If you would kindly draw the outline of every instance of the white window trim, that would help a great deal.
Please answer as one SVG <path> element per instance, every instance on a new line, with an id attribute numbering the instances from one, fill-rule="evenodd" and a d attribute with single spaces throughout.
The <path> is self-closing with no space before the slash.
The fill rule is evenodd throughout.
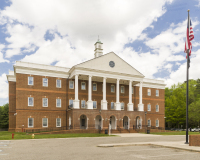
<path id="1" fill-rule="evenodd" d="M 34 85 L 34 77 L 30 76 L 28 78 L 28 85 Z M 33 81 L 33 84 L 30 84 L 29 82 L 29 78 L 32 77 L 33 79 L 32 83 Z"/>
<path id="2" fill-rule="evenodd" d="M 44 128 L 48 127 L 48 118 L 46 118 L 47 120 L 47 126 L 43 126 L 43 119 L 45 118 L 42 118 L 42 127 L 46 127 Z"/>
<path id="3" fill-rule="evenodd" d="M 70 80 L 69 83 L 69 89 L 74 89 L 74 81 Z M 70 88 L 70 82 L 73 82 L 73 88 Z"/>
<path id="4" fill-rule="evenodd" d="M 121 91 L 122 94 L 123 93 L 125 93 L 125 86 L 122 86 L 120 87 Z M 124 88 L 124 92 L 122 92 L 122 90 L 121 88 L 123 87 Z"/>
<path id="5" fill-rule="evenodd" d="M 156 109 L 156 112 L 160 112 L 159 111 L 159 105 L 155 105 L 158 106 L 158 111 Z"/>
<path id="6" fill-rule="evenodd" d="M 56 80 L 56 88 L 61 88 L 62 86 L 61 79 L 57 79 Z M 60 87 L 58 87 L 57 82 L 57 80 L 61 81 L 60 82 Z"/>
<path id="7" fill-rule="evenodd" d="M 121 110 L 122 110 L 124 110 L 125 106 L 125 103 L 123 103 L 125 102 L 121 102 Z M 124 108 L 122 109 L 122 103 L 124 104 L 124 106 L 123 104 Z"/>
<path id="8" fill-rule="evenodd" d="M 159 120 L 155 120 L 158 121 L 158 126 L 155 127 L 159 127 Z"/>
<path id="9" fill-rule="evenodd" d="M 34 98 L 32 97 L 28 97 L 28 106 L 34 106 Z M 33 98 L 33 105 L 30 105 L 29 102 L 29 98 Z"/>
<path id="10" fill-rule="evenodd" d="M 155 90 L 158 91 L 158 95 L 156 94 L 157 97 L 159 97 L 159 90 Z"/>
<path id="11" fill-rule="evenodd" d="M 56 127 L 61 127 L 61 118 L 58 119 L 60 119 L 60 126 L 57 126 L 57 120 L 58 118 L 56 118 Z"/>
<path id="12" fill-rule="evenodd" d="M 84 109 L 86 108 L 86 101 L 85 100 L 81 100 L 81 108 L 85 108 Z M 85 101 L 85 107 L 82 107 L 82 101 Z"/>
<path id="13" fill-rule="evenodd" d="M 30 126 L 29 124 L 29 120 L 30 118 L 28 118 L 28 128 L 34 128 L 34 118 L 32 118 L 30 119 L 33 119 L 33 126 Z"/>
<path id="14" fill-rule="evenodd" d="M 42 106 L 44 107 L 48 107 L 48 98 L 42 98 Z M 44 99 L 47 99 L 47 106 L 44 106 Z"/>
<path id="15" fill-rule="evenodd" d="M 43 87 L 48 87 L 48 78 L 44 78 L 43 77 L 42 82 Z M 47 86 L 44 86 L 44 79 L 47 79 Z"/>
<path id="16" fill-rule="evenodd" d="M 152 120 L 148 119 L 147 124 L 148 127 L 151 127 L 151 121 Z M 148 125 L 148 121 L 150 121 L 150 125 Z"/>
<path id="17" fill-rule="evenodd" d="M 86 83 L 84 82 L 81 82 L 81 90 L 86 90 Z M 82 84 L 84 83 L 85 85 L 85 89 L 82 89 Z"/>
<path id="18" fill-rule="evenodd" d="M 147 111 L 151 111 L 151 104 L 147 104 Z M 148 110 L 148 105 L 150 105 L 150 110 Z"/>
<path id="19" fill-rule="evenodd" d="M 115 104 L 116 103 L 112 102 L 110 104 L 114 103 L 113 104 L 113 109 L 111 107 L 111 110 L 113 110 L 115 109 Z M 112 106 L 112 105 L 111 105 L 111 106 Z"/>
<path id="20" fill-rule="evenodd" d="M 56 107 L 61 108 L 61 100 L 62 99 L 58 98 L 56 100 Z M 57 106 L 57 100 L 60 99 L 60 106 Z"/>
<path id="21" fill-rule="evenodd" d="M 111 90 L 111 94 L 112 93 L 115 93 L 115 86 L 114 85 L 111 85 L 111 88 L 113 87 L 112 86 L 114 87 L 114 91 L 112 92 L 112 89 Z"/>
<path id="22" fill-rule="evenodd" d="M 97 108 L 97 101 L 92 101 L 95 102 L 96 102 L 96 108 L 94 108 L 94 104 L 93 106 L 93 109 L 98 109 Z"/>
<path id="23" fill-rule="evenodd" d="M 151 96 L 151 89 L 147 89 L 147 94 L 148 96 Z M 149 91 L 150 91 L 150 95 L 149 95 Z"/>
<path id="24" fill-rule="evenodd" d="M 92 89 L 93 91 L 97 91 L 97 83 L 93 83 L 92 85 Z M 94 90 L 93 85 L 94 84 L 96 84 L 96 90 Z"/>

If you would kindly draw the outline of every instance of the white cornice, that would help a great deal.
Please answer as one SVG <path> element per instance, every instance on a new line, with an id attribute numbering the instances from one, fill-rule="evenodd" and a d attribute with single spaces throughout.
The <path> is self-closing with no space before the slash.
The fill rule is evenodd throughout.
<path id="1" fill-rule="evenodd" d="M 13 81 L 11 82 L 16 82 L 16 78 L 14 74 L 14 71 L 9 71 L 9 75 L 6 75 L 7 77 L 8 82 Z"/>
<path id="2" fill-rule="evenodd" d="M 142 87 L 153 88 L 161 89 L 165 89 L 166 84 L 165 84 L 163 80 L 150 79 L 144 78 L 143 81 Z M 139 86 L 139 84 L 134 85 L 137 86 Z"/>

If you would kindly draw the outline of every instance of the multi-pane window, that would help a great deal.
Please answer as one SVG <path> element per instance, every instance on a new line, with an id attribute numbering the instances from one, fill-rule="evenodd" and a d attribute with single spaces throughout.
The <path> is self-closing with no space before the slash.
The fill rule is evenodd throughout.
<path id="1" fill-rule="evenodd" d="M 156 112 L 159 112 L 159 105 L 156 105 Z"/>
<path id="2" fill-rule="evenodd" d="M 147 91 L 147 95 L 150 96 L 151 96 L 151 89 L 148 89 Z"/>
<path id="3" fill-rule="evenodd" d="M 48 118 L 42 118 L 42 126 L 44 127 L 48 127 Z"/>
<path id="4" fill-rule="evenodd" d="M 93 109 L 96 109 L 97 107 L 97 102 L 95 101 L 93 101 Z"/>
<path id="5" fill-rule="evenodd" d="M 43 98 L 43 107 L 48 107 L 48 98 Z"/>
<path id="6" fill-rule="evenodd" d="M 147 107 L 147 111 L 151 111 L 151 104 L 148 104 Z"/>
<path id="7" fill-rule="evenodd" d="M 56 81 L 56 86 L 57 88 L 61 88 L 61 81 L 62 80 L 58 79 Z"/>
<path id="8" fill-rule="evenodd" d="M 61 99 L 57 98 L 59 99 L 56 99 L 56 107 L 61 107 Z"/>
<path id="9" fill-rule="evenodd" d="M 73 106 L 73 100 L 71 98 L 69 101 L 69 107 L 72 108 Z"/>
<path id="10" fill-rule="evenodd" d="M 156 96 L 159 96 L 159 90 L 156 90 Z"/>
<path id="11" fill-rule="evenodd" d="M 125 91 L 124 86 L 121 86 L 121 93 L 124 93 Z"/>
<path id="12" fill-rule="evenodd" d="M 147 125 L 148 123 L 148 127 L 151 127 L 151 120 L 148 120 Z"/>
<path id="13" fill-rule="evenodd" d="M 61 118 L 56 118 L 56 127 L 61 127 Z"/>
<path id="14" fill-rule="evenodd" d="M 134 94 L 134 87 L 132 85 L 132 94 Z"/>
<path id="15" fill-rule="evenodd" d="M 28 85 L 33 85 L 33 77 L 28 77 Z"/>
<path id="16" fill-rule="evenodd" d="M 81 82 L 81 90 L 86 90 L 86 83 L 85 82 Z"/>
<path id="17" fill-rule="evenodd" d="M 159 127 L 159 120 L 156 120 L 156 127 Z"/>
<path id="18" fill-rule="evenodd" d="M 34 104 L 34 98 L 32 97 L 28 97 L 28 106 L 33 106 Z"/>
<path id="19" fill-rule="evenodd" d="M 121 106 L 121 110 L 124 110 L 124 103 L 122 101 Z"/>
<path id="20" fill-rule="evenodd" d="M 113 85 L 111 85 L 111 92 L 115 92 L 115 86 Z"/>
<path id="21" fill-rule="evenodd" d="M 111 109 L 114 109 L 114 102 L 111 102 Z"/>
<path id="22" fill-rule="evenodd" d="M 69 81 L 69 87 L 70 89 L 74 89 L 74 81 Z"/>
<path id="23" fill-rule="evenodd" d="M 48 78 L 43 78 L 43 86 L 48 87 Z"/>
<path id="24" fill-rule="evenodd" d="M 81 108 L 85 108 L 85 100 L 81 100 Z"/>
<path id="25" fill-rule="evenodd" d="M 93 83 L 93 91 L 97 91 L 97 84 L 95 83 Z"/>
<path id="26" fill-rule="evenodd" d="M 30 128 L 34 126 L 34 123 L 33 118 L 28 118 L 28 127 Z"/>

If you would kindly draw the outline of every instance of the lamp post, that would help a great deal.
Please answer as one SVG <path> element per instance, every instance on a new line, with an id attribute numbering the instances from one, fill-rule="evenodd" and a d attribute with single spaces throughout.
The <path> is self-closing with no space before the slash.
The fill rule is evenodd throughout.
<path id="1" fill-rule="evenodd" d="M 145 133 L 147 133 L 147 129 L 146 122 L 146 116 L 147 112 L 145 110 Z"/>

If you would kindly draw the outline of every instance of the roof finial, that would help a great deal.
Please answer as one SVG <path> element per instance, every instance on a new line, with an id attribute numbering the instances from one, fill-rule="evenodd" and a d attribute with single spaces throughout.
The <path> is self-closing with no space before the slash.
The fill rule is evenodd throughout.
<path id="1" fill-rule="evenodd" d="M 99 38 L 99 34 L 98 37 L 98 41 L 100 41 Z"/>

